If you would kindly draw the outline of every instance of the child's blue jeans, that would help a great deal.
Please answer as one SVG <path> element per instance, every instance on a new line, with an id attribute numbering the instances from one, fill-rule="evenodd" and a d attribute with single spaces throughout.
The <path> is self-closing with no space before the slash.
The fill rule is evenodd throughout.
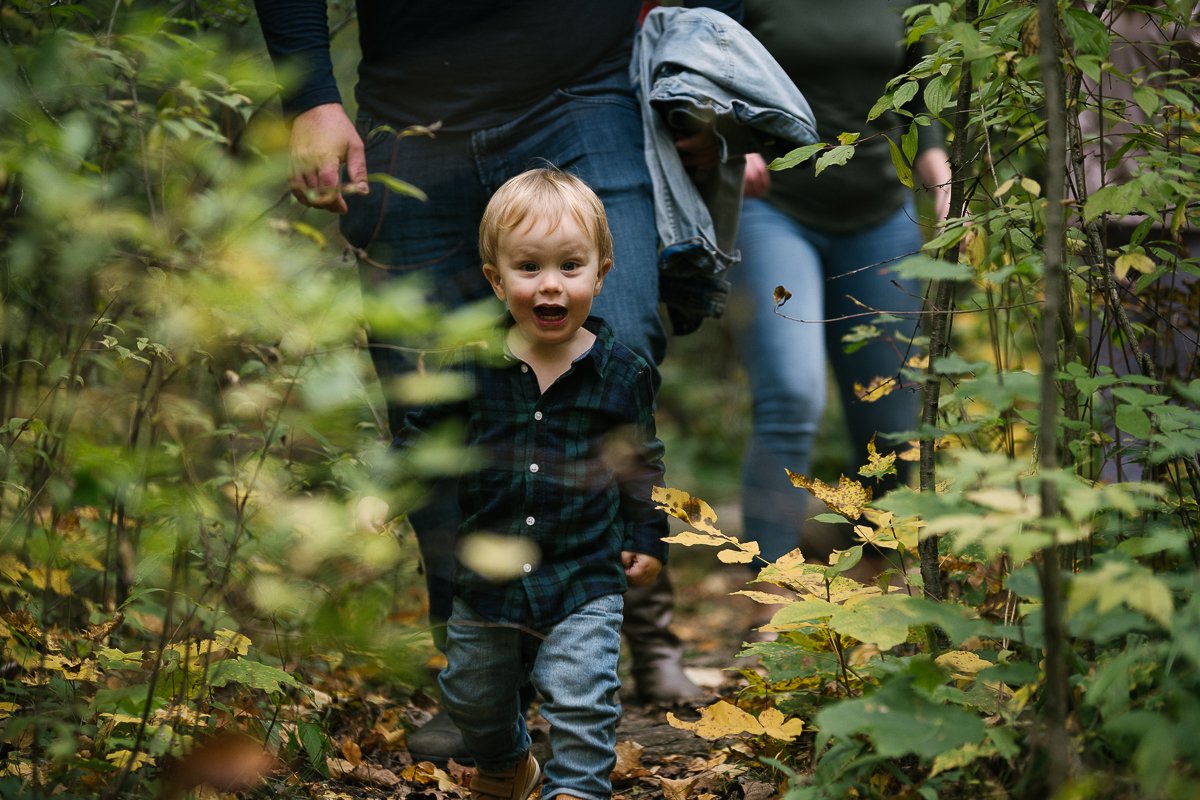
<path id="1" fill-rule="evenodd" d="M 484 620 L 456 597 L 447 632 L 447 667 L 440 675 L 442 702 L 462 734 L 468 750 L 482 771 L 504 771 L 515 765 L 531 747 L 518 690 L 528 677 L 543 699 L 539 712 L 551 727 L 552 759 L 544 766 L 545 782 L 541 796 L 547 800 L 561 792 L 587 800 L 606 800 L 612 796 L 611 772 L 615 765 L 616 726 L 621 711 L 616 699 L 624 595 L 612 594 L 589 601 L 543 635 L 544 639 L 525 629 Z"/>

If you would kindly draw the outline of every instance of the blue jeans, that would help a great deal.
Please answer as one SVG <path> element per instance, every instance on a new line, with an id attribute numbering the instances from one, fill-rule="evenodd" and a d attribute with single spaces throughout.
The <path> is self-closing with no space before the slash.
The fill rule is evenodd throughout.
<path id="1" fill-rule="evenodd" d="M 825 352 L 831 360 L 857 461 L 846 470 L 853 477 L 866 459 L 866 445 L 877 431 L 880 452 L 892 449 L 882 434 L 915 430 L 918 401 L 915 387 L 904 387 L 873 403 L 859 401 L 852 390 L 855 381 L 865 385 L 874 377 L 896 377 L 908 352 L 907 343 L 918 325 L 914 315 L 882 326 L 885 336 L 847 355 L 841 337 L 855 325 L 872 323 L 871 316 L 825 323 L 791 321 L 774 313 L 774 288 L 783 285 L 793 296 L 779 312 L 791 318 L 816 321 L 865 312 L 846 297 L 850 295 L 876 310 L 917 311 L 921 307 L 920 286 L 883 272 L 885 265 L 847 274 L 864 267 L 903 257 L 918 250 L 922 242 L 912 207 L 905 207 L 880 224 L 851 233 L 825 233 L 805 227 L 763 200 L 749 199 L 744 202 L 738 240 L 743 260 L 730 271 L 733 290 L 729 319 L 748 376 L 753 406 L 752 434 L 743 465 L 743 536 L 758 542 L 765 559 L 773 560 L 798 546 L 800 529 L 805 519 L 807 493 L 792 486 L 784 468 L 809 476 L 813 444 L 827 402 Z"/>
<path id="2" fill-rule="evenodd" d="M 656 366 L 662 359 L 667 341 L 658 314 L 657 237 L 650 180 L 644 160 L 640 114 L 626 73 L 621 71 L 598 83 L 557 91 L 513 121 L 497 127 L 470 132 L 400 137 L 390 131 L 367 136 L 380 123 L 370 118 L 359 118 L 370 173 L 384 172 L 415 185 L 428 195 L 427 203 L 391 192 L 375 183 L 367 197 L 347 196 L 349 210 L 342 220 L 342 234 L 360 253 L 359 264 L 364 293 L 375 294 L 390 280 L 420 274 L 428 277 L 428 299 L 445 310 L 493 297 L 482 271 L 478 251 L 478 226 L 487 201 L 503 182 L 520 172 L 549 163 L 579 176 L 595 190 L 604 203 L 614 241 L 614 265 L 592 310 L 611 324 L 617 339 Z M 410 513 L 423 558 L 430 599 L 430 617 L 436 623 L 450 616 L 455 534 L 460 520 L 452 479 L 432 488 L 427 504 Z M 392 378 L 414 369 L 415 356 L 399 347 L 413 344 L 370 334 L 371 352 L 376 371 L 386 390 Z M 407 407 L 389 397 L 388 414 L 393 433 L 399 430 Z"/>
<path id="3" fill-rule="evenodd" d="M 456 598 L 448 627 L 447 666 L 439 677 L 443 704 L 463 736 L 467 749 L 482 771 L 504 771 L 515 765 L 529 751 L 530 739 L 524 720 L 520 688 L 528 679 L 544 698 L 539 711 L 551 727 L 552 759 L 544 766 L 545 782 L 541 797 L 548 799 L 562 792 L 587 800 L 607 800 L 613 794 L 610 775 L 615 763 L 616 727 L 621 712 L 616 699 L 623 595 L 611 594 L 590 601 L 545 633 L 543 638 L 522 629 L 484 621 L 464 603 Z"/>

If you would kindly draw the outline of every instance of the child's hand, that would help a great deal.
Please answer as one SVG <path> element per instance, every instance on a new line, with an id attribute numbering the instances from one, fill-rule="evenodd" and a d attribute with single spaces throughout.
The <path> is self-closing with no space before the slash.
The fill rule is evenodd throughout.
<path id="1" fill-rule="evenodd" d="M 655 581 L 663 566 L 662 561 L 649 555 L 628 551 L 622 551 L 621 558 L 629 584 L 633 586 L 644 586 L 649 585 Z"/>

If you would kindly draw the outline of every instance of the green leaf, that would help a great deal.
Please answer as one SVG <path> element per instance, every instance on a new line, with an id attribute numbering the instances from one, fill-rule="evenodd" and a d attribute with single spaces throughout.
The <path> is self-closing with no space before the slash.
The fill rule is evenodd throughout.
<path id="1" fill-rule="evenodd" d="M 952 352 L 946 356 L 937 358 L 934 362 L 934 372 L 943 375 L 953 375 L 974 374 L 988 369 L 990 365 L 985 361 L 978 361 L 968 362 L 956 352 Z"/>
<path id="2" fill-rule="evenodd" d="M 923 101 L 930 114 L 939 115 L 943 109 L 950 105 L 954 92 L 954 86 L 949 76 L 935 75 L 926 82 L 923 92 Z"/>
<path id="3" fill-rule="evenodd" d="M 1134 101 L 1146 116 L 1148 119 L 1152 117 L 1159 107 L 1160 101 L 1158 93 L 1152 88 L 1144 85 L 1135 87 L 1132 91 Z"/>
<path id="4" fill-rule="evenodd" d="M 892 163 L 898 178 L 902 184 L 911 189 L 913 188 L 913 183 L 912 170 L 906 162 L 900 150 L 890 137 L 887 137 Z"/>
<path id="5" fill-rule="evenodd" d="M 821 143 L 816 143 L 797 148 L 780 157 L 773 160 L 767 167 L 771 170 L 776 171 L 791 168 L 800 164 L 812 157 L 814 154 L 828 147 L 828 145 Z"/>
<path id="6" fill-rule="evenodd" d="M 1075 52 L 1091 54 L 1099 56 L 1106 56 L 1109 51 L 1109 35 L 1104 22 L 1086 10 L 1077 8 L 1068 8 L 1062 18 L 1065 28 L 1075 44 Z"/>
<path id="7" fill-rule="evenodd" d="M 1169 631 L 1173 627 L 1174 602 L 1169 588 L 1164 580 L 1139 563 L 1109 560 L 1096 569 L 1077 575 L 1070 583 L 1067 608 L 1067 616 L 1071 618 L 1091 603 L 1095 603 L 1099 612 L 1104 613 L 1123 605 L 1142 613 Z"/>
<path id="8" fill-rule="evenodd" d="M 971 269 L 965 264 L 937 259 L 924 255 L 917 255 L 903 260 L 888 268 L 889 272 L 895 273 L 905 278 L 921 280 L 936 280 L 967 281 L 973 277 Z"/>
<path id="9" fill-rule="evenodd" d="M 915 690 L 907 678 L 890 680 L 870 696 L 839 702 L 826 707 L 816 716 L 816 725 L 821 732 L 817 746 L 819 752 L 830 737 L 847 738 L 859 735 L 866 736 L 881 757 L 895 759 L 910 755 L 931 759 L 954 748 L 982 741 L 987 734 L 987 727 L 977 715 L 954 706 L 933 702 Z"/>
<path id="10" fill-rule="evenodd" d="M 899 109 L 915 97 L 919 87 L 917 82 L 910 80 L 901 85 L 894 93 L 891 101 L 893 109 Z"/>
<path id="11" fill-rule="evenodd" d="M 1118 429 L 1138 439 L 1147 439 L 1151 433 L 1151 424 L 1148 416 L 1141 408 L 1123 404 L 1117 407 L 1115 415 L 1115 421 Z"/>
<path id="12" fill-rule="evenodd" d="M 843 165 L 849 161 L 855 152 L 855 147 L 851 145 L 840 145 L 833 148 L 820 156 L 816 162 L 815 167 L 815 174 L 818 175 L 825 169 L 830 166 Z"/>
<path id="13" fill-rule="evenodd" d="M 395 193 L 415 198 L 423 202 L 427 200 L 427 196 L 424 191 L 413 185 L 405 181 L 396 178 L 386 173 L 372 173 L 367 176 L 368 182 L 374 182 L 381 183 Z"/>
<path id="14" fill-rule="evenodd" d="M 325 756 L 329 749 L 328 740 L 321 727 L 315 724 L 306 722 L 300 722 L 297 727 L 297 732 L 299 740 L 311 767 L 320 771 L 324 771 Z"/>
<path id="15" fill-rule="evenodd" d="M 222 687 L 232 683 L 237 683 L 247 687 L 273 693 L 281 691 L 283 686 L 296 687 L 300 685 L 292 675 L 280 669 L 262 663 L 241 658 L 217 662 L 209 670 L 208 682 L 215 687 Z"/>

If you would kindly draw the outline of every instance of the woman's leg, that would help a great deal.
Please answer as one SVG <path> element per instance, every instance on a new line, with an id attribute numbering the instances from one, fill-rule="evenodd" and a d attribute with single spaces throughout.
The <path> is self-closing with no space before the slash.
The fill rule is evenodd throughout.
<path id="1" fill-rule="evenodd" d="M 916 313 L 922 307 L 921 285 L 915 280 L 902 279 L 891 270 L 900 261 L 919 250 L 922 242 L 912 207 L 908 205 L 878 225 L 849 235 L 829 236 L 823 246 L 825 265 L 826 315 L 831 319 L 865 312 L 864 306 L 884 312 L 899 312 L 897 320 L 877 325 L 871 316 L 831 322 L 827 327 L 827 344 L 855 455 L 855 463 L 847 466 L 847 475 L 854 475 L 867 458 L 867 444 L 877 435 L 876 447 L 882 454 L 903 445 L 886 440 L 885 435 L 916 430 L 919 387 L 898 383 L 901 367 L 913 353 L 908 345 L 918 326 Z M 883 334 L 848 354 L 843 337 L 858 325 L 876 325 Z M 855 393 L 855 383 L 867 388 L 877 377 L 887 384 L 862 401 Z M 876 495 L 895 484 L 894 478 L 877 485 Z"/>
<path id="2" fill-rule="evenodd" d="M 792 486 L 784 468 L 807 475 L 811 462 L 811 448 L 823 414 L 826 388 L 825 375 L 824 325 L 795 321 L 824 319 L 824 293 L 821 265 L 804 228 L 760 199 L 745 201 L 737 243 L 743 260 L 730 271 L 733 291 L 728 315 L 751 389 L 753 407 L 752 436 L 743 464 L 743 538 L 758 541 L 764 558 L 774 560 L 798 546 L 800 529 L 805 519 L 807 493 Z M 775 287 L 782 286 L 793 296 L 775 313 Z"/>

